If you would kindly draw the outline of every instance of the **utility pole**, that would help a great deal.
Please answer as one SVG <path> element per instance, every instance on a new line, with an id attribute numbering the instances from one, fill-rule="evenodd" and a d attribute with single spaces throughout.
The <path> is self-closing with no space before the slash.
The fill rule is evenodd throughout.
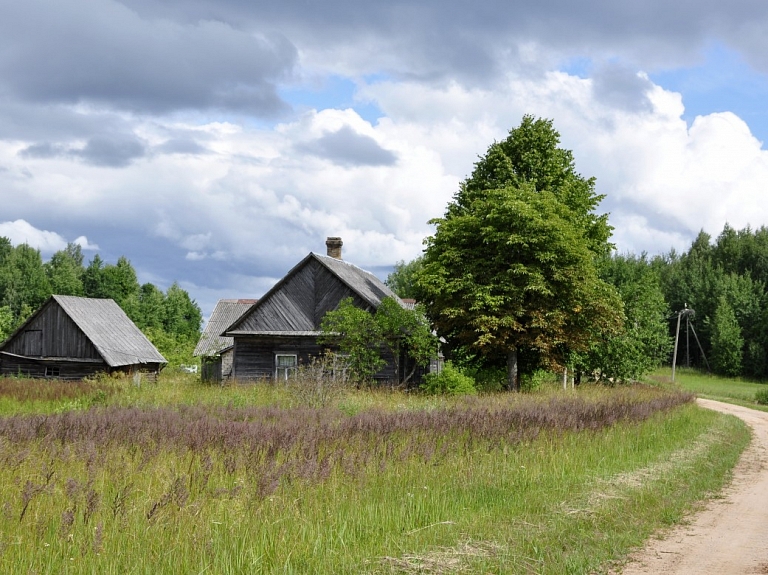
<path id="1" fill-rule="evenodd" d="M 690 366 L 689 359 L 689 337 L 688 332 L 690 325 L 690 318 L 695 316 L 695 311 L 687 307 L 687 303 L 684 304 L 684 309 L 678 312 L 677 326 L 676 329 L 675 342 L 673 355 L 672 376 L 672 382 L 675 381 L 676 362 L 678 349 L 679 335 L 682 315 L 686 317 L 686 362 L 688 367 Z"/>
<path id="2" fill-rule="evenodd" d="M 674 350 L 673 354 L 672 375 L 672 382 L 676 381 L 675 380 L 675 374 L 676 364 L 678 345 L 680 326 L 682 312 L 678 312 L 677 325 L 675 339 Z"/>

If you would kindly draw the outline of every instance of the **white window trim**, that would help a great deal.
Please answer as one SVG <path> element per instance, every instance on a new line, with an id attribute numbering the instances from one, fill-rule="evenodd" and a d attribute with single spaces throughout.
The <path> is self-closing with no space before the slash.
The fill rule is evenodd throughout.
<path id="1" fill-rule="evenodd" d="M 298 366 L 298 353 L 275 353 L 274 360 L 274 376 L 276 380 L 287 380 L 290 373 L 295 373 Z M 278 364 L 278 357 L 294 357 L 294 366 L 280 367 Z"/>

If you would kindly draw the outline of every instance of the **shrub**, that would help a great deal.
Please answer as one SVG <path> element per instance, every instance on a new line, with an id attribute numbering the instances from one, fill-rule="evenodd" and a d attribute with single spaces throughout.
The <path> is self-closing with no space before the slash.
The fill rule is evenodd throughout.
<path id="1" fill-rule="evenodd" d="M 757 404 L 762 405 L 768 405 L 768 389 L 764 389 L 756 392 L 755 395 L 755 400 Z"/>
<path id="2" fill-rule="evenodd" d="M 505 391 L 507 384 L 507 372 L 505 367 L 486 366 L 484 367 L 464 369 L 464 373 L 475 381 L 475 386 L 478 391 L 487 392 L 496 392 Z"/>
<path id="3" fill-rule="evenodd" d="M 528 374 L 523 374 L 520 379 L 521 385 L 521 391 L 526 392 L 532 392 L 541 388 L 543 384 L 548 383 L 556 382 L 556 376 L 550 372 L 540 369 Z"/>
<path id="4" fill-rule="evenodd" d="M 313 358 L 308 364 L 299 366 L 295 374 L 286 381 L 287 388 L 295 405 L 314 407 L 324 407 L 330 404 L 340 396 L 348 389 L 354 386 L 354 382 L 352 378 L 349 358 L 329 351 L 318 357 Z"/>
<path id="5" fill-rule="evenodd" d="M 421 389 L 427 393 L 434 394 L 461 395 L 474 394 L 477 392 L 473 378 L 466 375 L 459 369 L 453 366 L 450 361 L 445 361 L 443 368 L 439 373 L 430 373 L 425 376 Z"/>

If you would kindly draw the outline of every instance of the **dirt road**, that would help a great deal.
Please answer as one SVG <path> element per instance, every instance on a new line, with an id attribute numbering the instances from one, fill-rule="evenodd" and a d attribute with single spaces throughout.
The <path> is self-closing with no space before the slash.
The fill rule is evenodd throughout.
<path id="1" fill-rule="evenodd" d="M 633 559 L 622 571 L 623 575 L 651 574 L 656 575 L 723 575 L 768 574 L 768 413 L 728 404 L 700 399 L 699 403 L 705 407 L 738 416 L 753 428 L 753 440 L 741 457 L 734 471 L 733 483 L 725 490 L 723 498 L 710 501 L 703 511 L 692 517 L 689 523 L 666 533 L 663 540 L 652 540 L 646 548 L 633 555 Z"/>

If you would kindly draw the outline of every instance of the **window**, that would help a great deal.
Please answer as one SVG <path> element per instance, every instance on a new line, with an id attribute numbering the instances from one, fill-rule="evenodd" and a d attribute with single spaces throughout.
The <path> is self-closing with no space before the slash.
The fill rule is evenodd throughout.
<path id="1" fill-rule="evenodd" d="M 46 366 L 45 375 L 47 377 L 59 377 L 60 375 L 60 367 L 58 366 Z"/>
<path id="2" fill-rule="evenodd" d="M 297 366 L 297 354 L 275 354 L 275 378 L 278 380 L 287 380 L 289 376 L 295 373 Z"/>

